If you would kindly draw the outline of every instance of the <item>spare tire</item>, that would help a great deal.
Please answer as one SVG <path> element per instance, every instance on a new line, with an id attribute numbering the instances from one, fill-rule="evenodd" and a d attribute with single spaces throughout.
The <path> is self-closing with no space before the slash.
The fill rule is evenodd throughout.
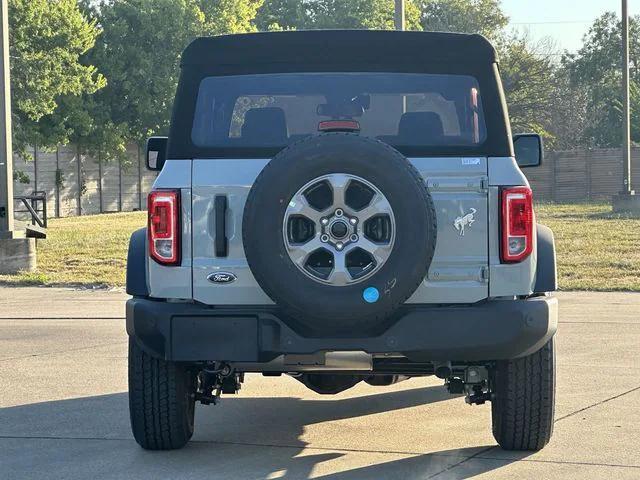
<path id="1" fill-rule="evenodd" d="M 261 172 L 248 195 L 243 218 L 243 243 L 248 264 L 259 285 L 282 310 L 302 326 L 315 333 L 363 332 L 378 326 L 413 294 L 426 275 L 434 254 L 437 234 L 436 215 L 433 202 L 419 173 L 399 152 L 382 142 L 348 133 L 328 133 L 303 140 L 281 151 Z"/>

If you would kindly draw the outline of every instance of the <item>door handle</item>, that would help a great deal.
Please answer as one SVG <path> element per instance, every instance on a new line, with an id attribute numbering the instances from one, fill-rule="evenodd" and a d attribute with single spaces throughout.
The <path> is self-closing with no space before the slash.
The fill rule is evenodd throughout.
<path id="1" fill-rule="evenodd" d="M 228 240 L 226 234 L 226 221 L 228 202 L 226 195 L 216 195 L 214 200 L 215 216 L 215 236 L 214 240 L 215 246 L 215 255 L 218 257 L 228 257 Z"/>

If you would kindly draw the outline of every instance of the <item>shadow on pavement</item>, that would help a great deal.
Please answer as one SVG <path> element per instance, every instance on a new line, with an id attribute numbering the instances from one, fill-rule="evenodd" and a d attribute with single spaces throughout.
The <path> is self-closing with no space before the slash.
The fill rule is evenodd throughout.
<path id="1" fill-rule="evenodd" d="M 306 428 L 312 425 L 414 407 L 451 398 L 440 386 L 388 392 L 351 398 L 319 397 L 317 401 L 288 397 L 226 397 L 219 406 L 198 408 L 194 440 L 184 450 L 169 452 L 145 452 L 133 442 L 129 428 L 127 393 L 123 393 L 33 404 L 0 409 L 0 463 L 5 463 L 7 478 L 154 478 L 218 478 L 222 479 L 269 478 L 304 479 L 311 477 L 333 479 L 423 479 L 442 471 L 438 478 L 468 478 L 503 466 L 515 460 L 473 462 L 473 471 L 465 467 L 465 462 L 451 470 L 447 469 L 490 447 L 448 450 L 425 454 L 379 451 L 370 445 L 350 447 L 349 431 L 333 426 L 331 435 L 321 447 L 307 444 L 302 438 Z M 385 432 L 371 431 L 371 435 L 384 435 Z"/>

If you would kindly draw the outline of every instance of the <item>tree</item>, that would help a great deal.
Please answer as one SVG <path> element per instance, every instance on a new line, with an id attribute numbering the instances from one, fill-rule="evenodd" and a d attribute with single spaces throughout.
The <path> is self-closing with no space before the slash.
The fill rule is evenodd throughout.
<path id="1" fill-rule="evenodd" d="M 117 144 L 108 145 L 104 153 L 123 152 L 126 144 L 131 141 L 141 141 L 154 133 L 166 133 L 168 126 L 179 73 L 180 53 L 191 40 L 205 31 L 205 17 L 195 0 L 111 0 L 100 3 L 98 16 L 103 32 L 89 58 L 91 62 L 99 66 L 109 84 L 95 96 L 94 118 L 99 129 L 104 129 L 103 139 L 98 139 L 98 145 L 104 140 L 113 140 L 119 138 Z"/>
<path id="2" fill-rule="evenodd" d="M 512 127 L 515 132 L 537 132 L 545 136 L 550 145 L 558 141 L 553 118 L 557 118 L 558 90 L 562 84 L 556 76 L 558 70 L 554 57 L 557 53 L 555 46 L 547 40 L 532 42 L 529 36 L 506 32 L 508 18 L 502 10 L 499 0 L 418 0 L 418 6 L 421 12 L 421 24 L 424 30 L 475 33 L 483 34 L 492 41 L 498 52 L 501 74 L 508 105 Z"/>
<path id="3" fill-rule="evenodd" d="M 81 63 L 81 57 L 94 46 L 99 30 L 95 22 L 88 20 L 81 12 L 75 0 L 10 0 L 9 8 L 11 71 L 14 126 L 14 141 L 16 152 L 27 157 L 26 146 L 35 143 L 44 147 L 52 147 L 59 143 L 68 141 L 70 131 L 64 125 L 41 121 L 44 117 L 53 115 L 59 109 L 61 97 L 71 97 L 94 93 L 105 85 L 105 79 L 93 65 Z"/>
<path id="4" fill-rule="evenodd" d="M 241 33 L 252 32 L 258 30 L 253 22 L 256 16 L 258 9 L 263 5 L 263 0 L 200 0 L 200 7 L 205 17 L 205 31 L 207 35 L 215 35 Z"/>
<path id="5" fill-rule="evenodd" d="M 308 16 L 307 5 L 308 1 L 302 0 L 265 0 L 263 4 L 256 14 L 255 25 L 261 31 L 266 31 L 276 29 L 303 29 L 308 27 Z"/>
<path id="6" fill-rule="evenodd" d="M 360 29 L 382 29 L 391 30 L 395 28 L 394 22 L 395 4 L 394 0 L 317 0 L 308 4 L 309 14 L 314 28 L 324 29 L 329 28 Z M 413 1 L 406 1 L 406 30 L 414 30 L 421 29 L 419 21 L 420 12 L 416 5 Z"/>
<path id="7" fill-rule="evenodd" d="M 127 160 L 125 153 L 126 145 L 134 141 L 140 144 L 151 135 L 168 133 L 173 103 L 180 72 L 179 64 L 182 51 L 197 36 L 254 31 L 253 19 L 263 0 L 103 0 L 93 12 L 104 30 L 87 60 L 99 66 L 109 84 L 92 98 L 87 98 L 91 126 L 79 141 L 90 151 L 100 153 L 103 159 Z"/>
<path id="8" fill-rule="evenodd" d="M 586 145 L 605 147 L 620 146 L 622 139 L 622 106 L 623 102 L 621 85 L 622 77 L 622 36 L 621 20 L 612 12 L 603 15 L 596 20 L 585 37 L 583 47 L 575 54 L 567 54 L 563 59 L 563 66 L 569 77 L 573 88 L 586 90 L 586 115 L 590 120 L 584 131 L 582 140 Z M 634 142 L 640 142 L 640 123 L 638 123 L 637 113 L 640 109 L 640 72 L 638 68 L 640 59 L 640 17 L 632 17 L 630 23 L 631 90 L 632 111 L 636 117 L 632 123 L 632 138 Z"/>
<path id="9" fill-rule="evenodd" d="M 546 129 L 549 135 L 546 139 L 548 147 L 558 150 L 568 150 L 576 148 L 584 148 L 584 133 L 590 122 L 587 110 L 588 98 L 588 90 L 579 85 L 574 85 L 565 69 L 557 67 L 548 87 L 553 97 L 545 116 L 547 125 Z"/>
<path id="10" fill-rule="evenodd" d="M 291 29 L 394 29 L 394 20 L 395 4 L 394 0 L 266 0 L 258 13 L 256 23 L 261 30 L 271 29 L 275 26 Z M 420 30 L 420 12 L 414 0 L 406 0 L 406 22 L 408 30 Z"/>
<path id="11" fill-rule="evenodd" d="M 125 148 L 131 142 L 141 143 L 150 135 L 167 133 L 179 72 L 180 53 L 197 36 L 254 31 L 258 29 L 313 29 L 317 28 L 394 29 L 394 0 L 102 0 L 99 5 L 90 0 L 10 0 L 14 108 L 16 145 L 23 150 L 29 144 L 48 146 L 73 141 L 89 152 L 98 153 L 106 160 L 117 158 L 126 161 Z M 620 118 L 621 103 L 615 86 L 619 76 L 615 17 L 596 22 L 585 46 L 576 56 L 566 56 L 562 70 L 551 59 L 551 47 L 505 33 L 506 18 L 497 0 L 408 0 L 407 5 L 407 29 L 450 30 L 482 33 L 492 38 L 500 54 L 502 73 L 510 106 L 514 130 L 538 131 L 560 144 L 559 136 L 576 138 L 560 129 L 569 125 L 581 126 L 578 117 L 566 113 L 585 107 L 588 84 L 590 112 L 601 119 Z M 640 89 L 634 84 L 633 101 L 640 103 Z M 593 130 L 590 134 L 596 144 L 602 143 Z M 591 86 L 592 81 L 602 85 L 601 90 Z M 613 138 L 613 131 L 602 135 Z"/>
<path id="12" fill-rule="evenodd" d="M 501 9 L 500 0 L 417 0 L 417 6 L 421 12 L 420 23 L 425 31 L 438 31 L 468 33 L 479 33 L 496 40 L 503 32 L 508 23 L 508 18 Z"/>
<path id="13" fill-rule="evenodd" d="M 514 132 L 534 132 L 546 136 L 548 140 L 553 140 L 552 125 L 550 113 L 556 100 L 555 91 L 553 87 L 556 69 L 552 56 L 555 51 L 554 46 L 545 40 L 534 43 L 526 36 L 509 35 L 497 44 L 499 52 L 501 75 L 509 109 L 511 125 Z"/>

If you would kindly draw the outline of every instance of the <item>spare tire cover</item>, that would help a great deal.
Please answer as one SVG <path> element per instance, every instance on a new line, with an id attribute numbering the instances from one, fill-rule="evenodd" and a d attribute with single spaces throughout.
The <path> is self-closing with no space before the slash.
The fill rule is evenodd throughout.
<path id="1" fill-rule="evenodd" d="M 424 181 L 415 168 L 399 152 L 382 142 L 348 133 L 327 133 L 300 141 L 281 151 L 261 172 L 248 195 L 243 218 L 243 244 L 249 266 L 257 282 L 269 297 L 288 315 L 302 326 L 315 332 L 347 332 L 368 331 L 382 323 L 413 294 L 426 275 L 435 251 L 437 232 L 435 208 Z M 367 200 L 381 197 L 384 212 L 372 219 L 358 219 L 359 212 L 371 212 Z M 346 205 L 335 204 L 333 178 L 349 178 L 347 194 L 340 197 Z M 296 243 L 320 245 L 311 258 L 303 261 L 297 256 Z M 337 256 L 349 250 L 347 261 L 348 273 L 335 283 Z M 301 196 L 313 209 L 310 215 L 292 215 L 291 211 Z M 358 247 L 360 242 L 368 246 L 381 245 L 379 258 Z"/>

